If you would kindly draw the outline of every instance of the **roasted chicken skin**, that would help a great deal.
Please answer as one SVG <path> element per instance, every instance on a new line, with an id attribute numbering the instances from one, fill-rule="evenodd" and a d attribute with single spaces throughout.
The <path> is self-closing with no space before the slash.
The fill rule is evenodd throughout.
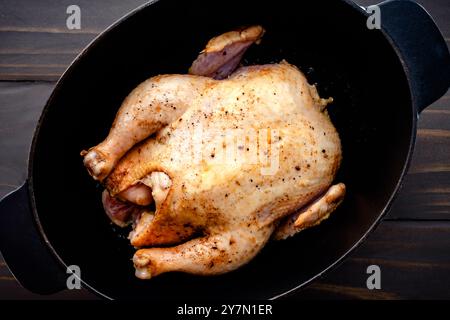
<path id="1" fill-rule="evenodd" d="M 208 68 L 207 76 L 191 75 L 166 75 L 153 77 L 139 85 L 123 102 L 108 136 L 102 143 L 83 153 L 85 166 L 94 178 L 103 182 L 106 188 L 103 198 L 104 203 L 113 203 L 115 208 L 122 208 L 116 201 L 126 201 L 145 206 L 153 199 L 156 209 L 154 213 L 144 206 L 138 216 L 132 209 L 129 214 L 134 216 L 134 229 L 130 235 L 131 244 L 139 249 L 133 259 L 137 276 L 146 279 L 165 272 L 176 271 L 202 275 L 221 274 L 235 269 L 251 260 L 263 247 L 270 238 L 283 239 L 321 222 L 339 205 L 345 195 L 345 187 L 342 183 L 331 186 L 342 159 L 341 145 L 338 134 L 327 113 L 326 106 L 333 99 L 321 99 L 315 88 L 296 67 L 284 61 L 276 64 L 241 67 L 229 75 L 221 72 L 231 73 L 237 66 L 234 56 L 215 65 L 216 72 Z M 226 39 L 220 42 L 220 36 L 213 41 L 224 44 L 218 50 L 244 43 L 243 35 L 252 34 L 251 42 L 258 41 L 264 32 L 261 27 L 225 34 Z M 189 70 L 203 70 L 198 64 L 203 58 L 204 50 Z M 124 219 L 121 215 L 109 212 L 110 217 Z"/>

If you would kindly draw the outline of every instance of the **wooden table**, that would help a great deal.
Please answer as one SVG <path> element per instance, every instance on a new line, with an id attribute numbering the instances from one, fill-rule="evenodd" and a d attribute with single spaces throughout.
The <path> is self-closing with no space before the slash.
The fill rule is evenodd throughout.
<path id="1" fill-rule="evenodd" d="M 384 299 L 427 298 L 450 299 L 450 91 L 445 96 L 424 111 L 420 117 L 417 142 L 412 164 L 402 189 L 390 212 L 372 235 L 340 266 L 306 289 L 293 295 L 293 299 L 330 298 Z M 54 1 L 48 0 L 1 0 L 0 8 L 0 196 L 4 196 L 22 183 L 26 179 L 27 156 L 33 131 L 38 117 L 59 76 L 79 52 L 101 31 L 121 16 L 142 4 L 146 0 L 111 0 L 107 1 L 69 0 Z M 72 298 L 95 299 L 94 295 L 85 290 L 68 291 L 44 297 L 29 293 L 16 282 L 0 257 L 0 299 L 68 299 Z M 446 39 L 450 44 L 450 3 L 446 0 L 420 0 L 435 18 Z M 373 263 L 381 267 L 381 290 L 368 290 L 366 286 L 366 267 Z M 81 7 L 81 30 L 70 30 L 66 29 L 67 7 L 74 3 Z M 359 0 L 361 5 L 370 5 L 373 1 Z"/>

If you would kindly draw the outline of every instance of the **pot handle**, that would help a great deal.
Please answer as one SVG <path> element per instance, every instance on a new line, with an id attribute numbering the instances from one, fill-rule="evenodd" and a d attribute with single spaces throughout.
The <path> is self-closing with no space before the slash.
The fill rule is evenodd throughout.
<path id="1" fill-rule="evenodd" d="M 23 185 L 3 198 L 0 203 L 0 250 L 10 270 L 21 285 L 25 288 L 35 293 L 42 294 L 50 294 L 60 291 L 66 287 L 66 280 L 68 276 L 50 251 L 47 244 L 39 232 L 33 216 L 30 201 L 27 181 Z"/>
<path id="2" fill-rule="evenodd" d="M 381 16 L 381 27 L 384 32 L 397 50 L 405 69 L 411 90 L 413 103 L 419 113 L 429 105 L 445 94 L 450 85 L 450 57 L 448 48 L 444 38 L 431 16 L 421 5 L 409 0 L 389 0 L 379 4 Z"/>

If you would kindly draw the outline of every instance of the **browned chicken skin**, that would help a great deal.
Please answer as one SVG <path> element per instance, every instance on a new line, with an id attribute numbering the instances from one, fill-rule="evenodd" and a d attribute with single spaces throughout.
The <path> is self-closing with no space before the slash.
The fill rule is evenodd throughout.
<path id="1" fill-rule="evenodd" d="M 263 247 L 270 238 L 283 239 L 321 222 L 339 205 L 345 195 L 345 187 L 342 183 L 331 186 L 341 161 L 341 147 L 339 137 L 329 118 L 325 107 L 333 99 L 322 99 L 298 69 L 284 61 L 278 64 L 243 67 L 232 73 L 249 44 L 258 41 L 264 32 L 261 27 L 255 26 L 214 38 L 191 67 L 190 72 L 208 75 L 167 75 L 150 78 L 134 89 L 122 104 L 109 134 L 105 141 L 83 153 L 85 166 L 94 178 L 103 182 L 107 190 L 103 197 L 106 211 L 113 221 L 122 225 L 134 219 L 134 228 L 130 235 L 131 244 L 139 248 L 133 259 L 138 277 L 146 279 L 168 271 L 179 271 L 202 275 L 220 274 L 233 270 L 251 260 Z M 142 205 L 138 214 L 126 206 L 126 202 Z M 154 200 L 156 212 L 151 212 L 146 206 Z M 215 59 L 214 52 L 221 52 L 219 63 Z M 223 51 L 234 52 L 224 60 Z M 172 247 L 154 248 L 161 245 L 177 245 Z"/>

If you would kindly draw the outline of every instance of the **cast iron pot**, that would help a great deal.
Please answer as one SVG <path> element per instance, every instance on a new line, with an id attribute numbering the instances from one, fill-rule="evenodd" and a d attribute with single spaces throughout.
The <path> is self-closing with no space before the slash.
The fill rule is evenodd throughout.
<path id="1" fill-rule="evenodd" d="M 417 117 L 421 110 L 444 94 L 450 85 L 450 57 L 445 41 L 432 19 L 422 7 L 410 1 L 389 1 L 381 4 L 381 30 L 366 28 L 368 13 L 350 1 L 303 1 L 279 0 L 275 2 L 228 0 L 218 8 L 216 2 L 204 0 L 178 1 L 163 0 L 141 7 L 108 29 L 84 50 L 60 79 L 43 112 L 35 133 L 29 158 L 28 178 L 23 186 L 3 199 L 0 206 L 0 237 L 1 251 L 9 267 L 23 286 L 36 293 L 53 293 L 66 287 L 67 265 L 80 266 L 83 284 L 106 298 L 272 298 L 279 297 L 304 286 L 343 260 L 372 231 L 392 202 L 407 169 L 415 141 Z M 154 75 L 166 73 L 185 73 L 198 52 L 211 37 L 239 26 L 259 23 L 268 30 L 260 46 L 253 47 L 246 55 L 245 64 L 268 63 L 285 59 L 304 71 L 310 83 L 318 83 L 321 97 L 333 96 L 335 101 L 328 109 L 342 139 L 344 159 L 337 180 L 346 183 L 348 190 L 345 201 L 329 220 L 286 241 L 269 243 L 254 260 L 237 271 L 217 277 L 201 277 L 183 274 L 165 274 L 149 281 L 136 280 L 130 259 L 135 252 L 122 232 L 112 227 L 103 211 L 100 198 L 101 189 L 86 172 L 79 154 L 81 150 L 96 144 L 106 136 L 121 101 L 140 82 Z"/>

